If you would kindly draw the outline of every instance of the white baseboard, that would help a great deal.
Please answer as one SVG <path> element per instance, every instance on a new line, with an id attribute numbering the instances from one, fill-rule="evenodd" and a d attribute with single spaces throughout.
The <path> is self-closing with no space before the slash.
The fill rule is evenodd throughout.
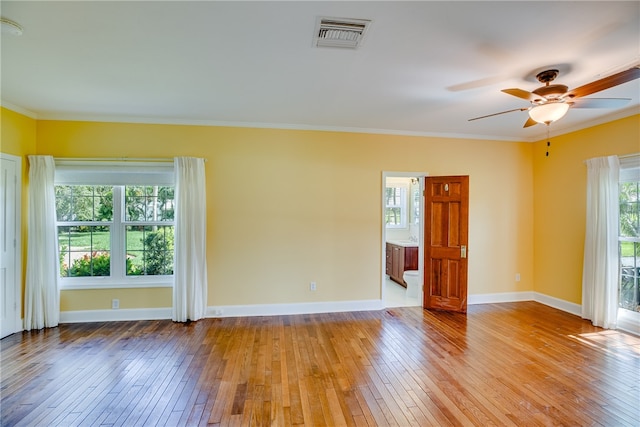
<path id="1" fill-rule="evenodd" d="M 385 306 L 382 300 L 356 300 L 354 301 L 344 301 L 300 303 L 217 306 L 208 306 L 206 317 L 239 317 L 307 314 L 337 312 L 382 310 Z M 159 308 L 65 311 L 60 313 L 60 323 L 147 320 L 171 319 L 172 313 L 171 307 Z M 522 292 L 468 295 L 468 305 L 495 303 L 535 301 L 572 314 L 581 315 L 581 306 L 576 304 L 543 294 L 535 292 L 526 291 Z"/>
<path id="2" fill-rule="evenodd" d="M 281 304 L 247 305 L 221 306 L 209 306 L 207 312 L 207 317 L 233 317 L 287 315 L 338 312 L 382 310 L 384 307 L 382 300 L 357 300 L 355 301 L 342 301 L 303 303 Z"/>
<path id="3" fill-rule="evenodd" d="M 253 305 L 221 306 L 211 306 L 207 308 L 207 317 L 238 317 L 307 314 L 333 312 L 362 311 L 379 310 L 385 307 L 380 300 L 362 300 L 360 301 L 346 301 L 307 303 Z M 172 319 L 172 307 L 164 308 L 138 309 L 95 310 L 65 311 L 60 313 L 60 323 L 70 323 L 116 321 L 151 320 Z"/>
<path id="4" fill-rule="evenodd" d="M 481 304 L 496 303 L 513 302 L 530 301 L 534 300 L 534 292 L 525 291 L 527 292 L 511 292 L 503 293 L 481 294 L 472 294 L 468 296 L 468 305 Z"/>
<path id="5" fill-rule="evenodd" d="M 525 291 L 523 292 L 497 293 L 491 294 L 481 294 L 469 295 L 468 300 L 468 305 L 479 304 L 530 301 L 535 301 L 554 308 L 579 316 L 581 315 L 581 305 L 573 303 L 553 297 L 541 293 L 530 291 Z"/>
<path id="6" fill-rule="evenodd" d="M 115 321 L 153 320 L 167 319 L 171 319 L 172 313 L 172 307 L 165 308 L 152 308 L 130 309 L 96 310 L 68 311 L 62 311 L 60 314 L 60 323 L 75 323 L 92 322 Z"/>
<path id="7" fill-rule="evenodd" d="M 582 309 L 580 304 L 576 304 L 541 293 L 535 292 L 534 301 L 538 302 L 551 307 L 579 316 L 582 314 Z"/>

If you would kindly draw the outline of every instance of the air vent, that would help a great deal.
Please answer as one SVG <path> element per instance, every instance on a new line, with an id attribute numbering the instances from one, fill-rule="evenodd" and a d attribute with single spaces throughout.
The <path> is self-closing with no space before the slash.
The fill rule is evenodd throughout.
<path id="1" fill-rule="evenodd" d="M 321 47 L 330 47 L 357 48 L 361 45 L 371 20 L 340 18 L 319 18 L 317 23 L 315 37 L 316 46 Z"/>

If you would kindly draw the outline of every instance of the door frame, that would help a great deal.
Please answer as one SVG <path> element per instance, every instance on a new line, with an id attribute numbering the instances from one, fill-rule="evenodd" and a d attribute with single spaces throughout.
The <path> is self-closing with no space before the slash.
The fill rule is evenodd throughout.
<path id="1" fill-rule="evenodd" d="M 381 234 L 382 238 L 381 245 L 381 269 L 380 294 L 382 306 L 386 307 L 386 288 L 385 284 L 386 268 L 386 225 L 384 221 L 384 216 L 386 207 L 385 198 L 386 180 L 393 177 L 408 178 L 418 178 L 421 197 L 419 199 L 420 218 L 419 219 L 418 246 L 418 261 L 419 283 L 424 284 L 424 199 L 423 195 L 424 193 L 425 177 L 428 176 L 428 172 L 387 171 L 382 171 L 381 199 Z M 421 302 L 420 306 L 423 306 L 424 292 L 423 288 L 418 296 Z"/>
<path id="2" fill-rule="evenodd" d="M 22 313 L 22 226 L 22 192 L 23 188 L 22 161 L 21 157 L 3 153 L 0 152 L 0 161 L 14 161 L 16 165 L 15 177 L 16 175 L 15 210 L 15 260 L 14 265 L 15 289 L 16 307 L 14 328 L 13 333 L 19 332 L 23 330 Z"/>

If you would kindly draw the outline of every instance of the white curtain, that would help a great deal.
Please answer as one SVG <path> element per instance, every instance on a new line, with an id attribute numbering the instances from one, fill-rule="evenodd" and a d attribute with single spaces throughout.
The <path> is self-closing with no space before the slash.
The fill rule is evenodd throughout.
<path id="1" fill-rule="evenodd" d="M 606 328 L 615 328 L 617 319 L 619 261 L 618 256 L 618 229 L 619 203 L 618 186 L 620 165 L 617 155 L 587 160 L 587 208 L 582 290 L 582 317 L 591 320 L 594 325 Z"/>
<path id="2" fill-rule="evenodd" d="M 174 161 L 175 177 L 175 252 L 173 302 L 173 309 L 172 320 L 179 322 L 194 321 L 205 317 L 207 305 L 206 231 L 206 199 L 204 158 L 175 157 Z"/>
<path id="3" fill-rule="evenodd" d="M 54 179 L 55 171 L 54 159 L 50 156 L 35 156 L 29 155 L 28 225 L 28 240 L 25 297 L 25 310 L 24 327 L 27 330 L 58 326 L 60 314 L 58 280 L 59 272 Z"/>

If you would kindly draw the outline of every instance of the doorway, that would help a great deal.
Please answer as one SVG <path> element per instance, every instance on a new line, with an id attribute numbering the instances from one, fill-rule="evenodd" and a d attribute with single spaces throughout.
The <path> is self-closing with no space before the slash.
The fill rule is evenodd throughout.
<path id="1" fill-rule="evenodd" d="M 382 187 L 382 244 L 381 299 L 385 307 L 414 306 L 422 306 L 423 298 L 423 291 L 422 287 L 424 266 L 424 196 L 423 198 L 425 172 L 383 172 Z M 414 279 L 409 278 L 410 284 L 405 283 L 404 276 L 405 270 L 418 272 Z M 417 284 L 411 284 L 411 280 L 415 280 Z"/>

